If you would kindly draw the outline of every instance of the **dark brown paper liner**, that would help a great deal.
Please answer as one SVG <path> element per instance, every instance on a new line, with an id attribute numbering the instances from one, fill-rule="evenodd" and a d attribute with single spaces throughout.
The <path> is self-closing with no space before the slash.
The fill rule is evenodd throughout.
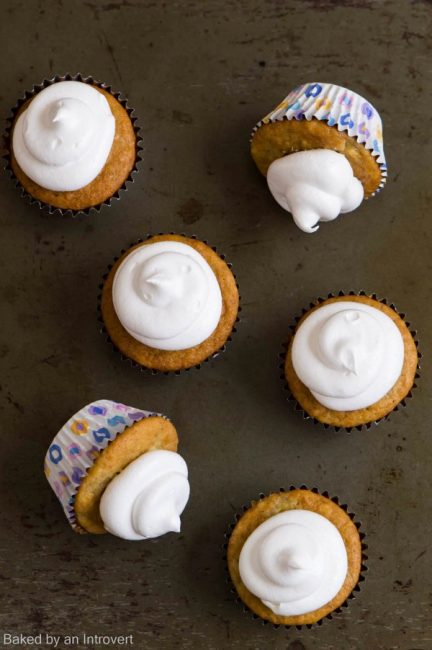
<path id="1" fill-rule="evenodd" d="M 346 296 L 367 296 L 393 309 L 404 322 L 409 330 L 417 349 L 417 367 L 414 379 L 419 381 L 421 367 L 420 362 L 422 355 L 419 349 L 419 344 L 417 338 L 417 331 L 411 329 L 411 324 L 405 320 L 405 313 L 400 312 L 393 303 L 389 303 L 386 299 L 381 299 L 375 294 L 370 294 L 364 291 L 352 291 L 346 292 L 340 291 L 336 293 L 329 293 L 326 298 L 318 297 L 315 302 L 311 302 L 308 308 L 303 308 L 302 313 L 295 317 L 294 323 L 289 326 L 291 333 L 287 341 L 283 344 L 283 348 L 279 355 L 280 361 L 279 368 L 281 372 L 280 377 L 283 383 L 284 390 L 288 392 L 287 400 L 291 403 L 295 411 L 300 411 L 304 420 L 308 420 L 319 426 L 336 431 L 344 430 L 346 433 L 350 433 L 354 429 L 360 431 L 365 429 L 367 430 L 390 418 L 391 414 L 407 406 L 407 400 L 411 399 L 413 395 L 413 390 L 419 387 L 415 381 L 408 394 L 388 413 L 382 417 L 364 424 L 358 425 L 351 427 L 341 427 L 321 422 L 316 418 L 308 414 L 297 401 L 290 389 L 286 379 L 284 370 L 286 357 L 291 339 L 295 332 L 298 323 L 303 316 L 311 309 L 331 298 Z"/>
<path id="2" fill-rule="evenodd" d="M 212 354 L 201 362 L 188 368 L 170 371 L 165 371 L 148 368 L 140 364 L 136 361 L 125 355 L 120 351 L 111 339 L 105 326 L 102 314 L 101 303 L 103 286 L 108 275 L 113 266 L 124 253 L 134 246 L 147 240 L 156 235 L 147 233 L 143 239 L 139 239 L 131 243 L 128 247 L 121 250 L 119 255 L 114 258 L 112 263 L 108 266 L 106 271 L 102 277 L 102 282 L 97 286 L 100 292 L 97 298 L 98 302 L 97 307 L 98 317 L 98 321 L 100 325 L 100 333 L 104 336 L 105 340 L 120 357 L 122 361 L 126 362 L 133 367 L 148 375 L 179 375 L 192 370 L 200 370 L 202 365 L 207 363 L 219 356 L 226 351 L 227 346 L 232 340 L 233 335 L 237 332 L 237 327 L 240 320 L 239 314 L 242 309 L 241 304 L 241 297 L 239 292 L 239 303 L 237 317 L 230 335 L 222 346 Z M 208 246 L 224 260 L 234 277 L 238 291 L 239 287 L 236 276 L 232 269 L 232 264 L 226 260 L 225 255 L 219 253 L 216 247 L 212 246 L 205 240 L 200 239 L 195 235 L 179 234 L 182 236 L 201 241 Z M 171 232 L 169 233 L 157 233 L 157 237 L 166 234 L 175 235 L 180 233 Z"/>
<path id="3" fill-rule="evenodd" d="M 76 217 L 77 215 L 84 214 L 88 215 L 92 212 L 100 212 L 102 206 L 110 206 L 114 200 L 120 199 L 120 193 L 127 191 L 128 185 L 134 182 L 134 178 L 138 170 L 138 164 L 142 159 L 140 153 L 143 149 L 140 128 L 134 115 L 134 109 L 129 106 L 128 101 L 118 92 L 113 91 L 111 86 L 95 80 L 90 76 L 84 77 L 80 74 L 73 75 L 69 74 L 57 75 L 52 78 L 43 80 L 41 84 L 34 85 L 31 91 L 25 91 L 24 96 L 17 101 L 16 105 L 12 108 L 11 115 L 8 119 L 3 139 L 5 152 L 2 157 L 5 161 L 4 169 L 8 172 L 13 183 L 20 191 L 22 196 L 29 204 L 37 206 L 41 210 L 50 214 L 58 213 L 62 216 Z M 11 154 L 12 150 L 11 139 L 13 125 L 17 114 L 23 104 L 44 89 L 53 84 L 62 81 L 77 81 L 97 86 L 108 92 L 121 104 L 128 114 L 133 127 L 136 139 L 136 151 L 135 164 L 128 177 L 123 184 L 111 197 L 100 203 L 83 209 L 77 210 L 61 208 L 42 201 L 32 196 L 22 185 L 15 175 L 11 165 Z"/>
<path id="4" fill-rule="evenodd" d="M 228 545 L 231 534 L 242 515 L 253 505 L 254 501 L 247 505 L 243 505 L 241 511 L 236 513 L 224 536 L 226 541 L 223 545 L 223 557 L 225 565 L 226 580 L 235 599 L 235 601 L 241 605 L 244 613 L 253 619 L 260 621 L 263 626 L 268 626 L 276 629 L 283 627 L 288 630 L 296 629 L 300 630 L 305 628 L 310 629 L 316 626 L 321 626 L 326 619 L 332 620 L 333 616 L 340 613 L 349 606 L 349 602 L 356 598 L 356 594 L 360 593 L 360 583 L 365 580 L 365 574 L 368 570 L 366 563 L 368 559 L 366 553 L 368 546 L 364 541 L 366 536 L 364 532 L 361 528 L 361 522 L 356 520 L 356 515 L 348 510 L 348 506 L 341 503 L 338 497 L 331 497 L 327 491 L 322 492 L 317 488 L 308 488 L 305 484 L 298 487 L 292 485 L 287 489 L 280 487 L 278 492 L 289 492 L 293 490 L 300 489 L 308 490 L 314 493 L 327 498 L 332 501 L 346 512 L 358 530 L 361 544 L 361 565 L 359 578 L 356 585 L 343 603 L 337 608 L 315 623 L 300 625 L 290 625 L 274 624 L 267 620 L 263 619 L 252 611 L 243 601 L 238 594 L 234 584 L 231 579 L 228 567 L 227 555 Z M 257 500 L 261 500 L 276 492 L 272 492 L 267 495 L 260 493 Z"/>

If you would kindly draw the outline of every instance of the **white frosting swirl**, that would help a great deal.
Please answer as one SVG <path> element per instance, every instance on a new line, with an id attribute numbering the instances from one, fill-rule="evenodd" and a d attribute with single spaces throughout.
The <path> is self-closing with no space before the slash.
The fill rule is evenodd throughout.
<path id="1" fill-rule="evenodd" d="M 92 86 L 83 82 L 65 81 L 52 84 L 37 94 L 17 119 L 13 133 L 13 151 L 20 168 L 34 181 L 46 189 L 57 191 L 70 191 L 79 189 L 90 183 L 100 173 L 106 162 L 111 149 L 115 133 L 115 121 L 106 98 Z"/>
<path id="2" fill-rule="evenodd" d="M 395 384 L 401 373 L 404 360 L 404 345 L 401 333 L 391 318 L 378 309 L 360 302 L 348 301 L 337 301 L 318 308 L 311 312 L 300 325 L 295 334 L 292 347 L 292 363 L 297 376 L 309 389 L 318 402 L 330 409 L 337 411 L 350 411 L 368 407 L 381 399 Z"/>
<path id="3" fill-rule="evenodd" d="M 334 219 L 341 213 L 349 212 L 357 208 L 363 200 L 364 192 L 362 184 L 353 174 L 352 167 L 344 155 L 331 150 L 323 149 L 296 152 L 274 161 L 270 166 L 267 173 L 267 180 L 269 188 L 277 202 L 286 210 L 291 213 L 296 224 L 301 230 L 308 233 L 315 232 L 319 227 L 318 222 L 323 221 L 330 221 Z"/>
<path id="4" fill-rule="evenodd" d="M 222 310 L 222 295 L 216 276 L 204 257 L 189 245 L 175 241 L 162 241 L 141 246 L 127 256 L 118 269 L 115 275 L 112 292 L 114 308 L 121 323 L 131 336 L 142 343 L 154 348 L 164 350 L 182 350 L 198 345 L 208 338 L 218 325 Z"/>
<path id="5" fill-rule="evenodd" d="M 107 532 L 127 540 L 138 540 L 157 537 L 171 531 L 180 532 L 180 516 L 184 509 L 188 500 L 190 491 L 187 465 L 181 456 L 175 452 L 164 450 L 154 450 L 143 454 L 131 463 L 109 483 L 102 496 L 100 504 L 100 514 Z"/>
<path id="6" fill-rule="evenodd" d="M 337 528 L 327 519 L 321 515 L 307 510 L 288 510 L 271 517 L 262 523 L 247 539 L 240 553 L 239 568 L 241 578 L 248 590 L 256 596 L 277 615 L 286 616 L 295 616 L 314 611 L 329 602 L 339 591 L 344 583 L 347 572 L 347 554 L 344 542 Z"/>

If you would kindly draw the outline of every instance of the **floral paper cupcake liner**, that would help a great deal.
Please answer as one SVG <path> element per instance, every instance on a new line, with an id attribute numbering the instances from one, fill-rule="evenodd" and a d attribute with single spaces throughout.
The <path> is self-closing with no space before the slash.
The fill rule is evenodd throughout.
<path id="1" fill-rule="evenodd" d="M 303 84 L 292 90 L 278 106 L 257 123 L 251 134 L 251 141 L 260 127 L 271 122 L 276 122 L 286 120 L 314 120 L 325 121 L 330 127 L 334 127 L 340 132 L 345 131 L 349 136 L 353 137 L 367 149 L 375 159 L 380 169 L 381 181 L 378 188 L 370 196 L 374 195 L 382 189 L 387 179 L 387 166 L 383 147 L 382 128 L 382 122 L 378 112 L 371 103 L 360 95 L 346 88 L 332 84 L 319 82 L 311 82 Z"/>
<path id="2" fill-rule="evenodd" d="M 288 392 L 288 401 L 292 405 L 294 410 L 300 412 L 304 420 L 310 421 L 315 425 L 336 431 L 342 430 L 350 434 L 354 429 L 359 431 L 363 430 L 367 430 L 389 419 L 393 413 L 407 406 L 407 401 L 411 399 L 414 391 L 418 386 L 417 382 L 420 378 L 422 354 L 419 349 L 419 343 L 417 337 L 417 331 L 412 329 L 410 322 L 405 320 L 405 313 L 400 312 L 393 303 L 389 303 L 386 299 L 380 298 L 375 294 L 369 294 L 364 291 L 352 291 L 346 292 L 340 291 L 337 293 L 329 293 L 326 298 L 318 297 L 315 302 L 311 302 L 308 308 L 303 308 L 301 314 L 295 317 L 294 321 L 289 327 L 291 334 L 287 341 L 283 345 L 282 349 L 279 354 L 280 364 L 279 362 L 280 377 L 282 381 L 284 391 Z M 336 426 L 322 422 L 307 413 L 299 403 L 292 393 L 285 376 L 284 370 L 286 357 L 290 341 L 296 330 L 298 323 L 305 314 L 311 309 L 331 298 L 343 296 L 369 296 L 373 299 L 391 308 L 403 320 L 409 331 L 415 344 L 417 351 L 417 366 L 415 376 L 415 380 L 408 394 L 388 413 L 382 417 L 367 423 L 349 427 Z"/>
<path id="3" fill-rule="evenodd" d="M 227 347 L 232 341 L 233 336 L 237 331 L 237 327 L 241 320 L 239 314 L 242 310 L 241 303 L 241 297 L 239 292 L 239 304 L 237 317 L 230 335 L 222 346 L 216 351 L 200 363 L 184 369 L 169 371 L 148 368 L 122 353 L 111 339 L 107 330 L 103 319 L 101 303 L 102 299 L 102 291 L 105 281 L 114 265 L 120 258 L 125 253 L 133 247 L 155 236 L 154 234 L 148 234 L 143 238 L 139 239 L 131 243 L 128 247 L 121 250 L 119 255 L 114 258 L 111 264 L 109 264 L 98 287 L 99 291 L 97 301 L 97 306 L 98 322 L 100 326 L 99 330 L 106 342 L 120 357 L 122 361 L 128 363 L 131 367 L 139 369 L 143 373 L 149 375 L 173 375 L 177 376 L 192 371 L 200 370 L 203 365 L 218 357 L 226 351 Z M 199 240 L 196 235 L 187 235 L 180 233 L 183 236 L 196 240 L 201 241 L 208 246 L 224 260 L 234 277 L 238 291 L 239 287 L 235 274 L 232 269 L 232 264 L 226 260 L 225 255 L 219 253 L 216 247 L 212 246 L 205 240 Z M 174 235 L 179 233 L 169 232 L 171 233 L 157 233 L 157 237 L 166 234 Z"/>
<path id="4" fill-rule="evenodd" d="M 88 532 L 78 524 L 75 513 L 74 505 L 77 492 L 90 467 L 93 466 L 95 458 L 120 434 L 137 422 L 145 418 L 157 416 L 169 420 L 164 415 L 139 409 L 109 400 L 103 399 L 93 402 L 82 408 L 67 421 L 53 439 L 46 454 L 44 467 L 47 480 L 58 498 L 71 527 L 78 533 Z"/>
<path id="5" fill-rule="evenodd" d="M 134 109 L 129 106 L 128 100 L 123 97 L 121 93 L 114 91 L 110 85 L 97 81 L 90 76 L 86 77 L 80 74 L 73 75 L 69 74 L 57 75 L 49 79 L 44 79 L 40 84 L 34 85 L 31 91 L 25 91 L 24 96 L 19 99 L 11 112 L 4 134 L 4 156 L 5 164 L 4 168 L 8 173 L 16 188 L 20 190 L 21 196 L 30 204 L 49 214 L 57 213 L 63 216 L 75 217 L 81 214 L 88 215 L 93 212 L 100 212 L 103 206 L 111 206 L 113 201 L 120 199 L 120 194 L 127 191 L 129 185 L 134 182 L 135 176 L 138 171 L 138 165 L 141 161 L 142 141 L 140 128 L 134 115 Z M 135 164 L 128 177 L 112 196 L 98 204 L 82 209 L 61 208 L 33 197 L 23 186 L 12 169 L 11 160 L 12 147 L 11 140 L 13 127 L 16 117 L 23 104 L 49 86 L 62 81 L 78 81 L 99 87 L 112 95 L 126 111 L 132 124 L 136 139 L 135 152 Z"/>
<path id="6" fill-rule="evenodd" d="M 226 581 L 235 600 L 242 607 L 243 613 L 253 620 L 257 620 L 264 626 L 273 627 L 274 629 L 283 628 L 289 630 L 294 628 L 298 630 L 310 629 L 316 626 L 321 626 L 325 620 L 332 620 L 335 614 L 339 614 L 343 612 L 356 597 L 361 590 L 361 584 L 366 578 L 365 574 L 368 570 L 367 562 L 368 556 L 366 553 L 368 546 L 365 542 L 366 535 L 362 528 L 362 524 L 358 520 L 356 514 L 350 512 L 347 505 L 341 502 L 338 497 L 331 497 L 327 491 L 322 492 L 317 488 L 308 488 L 305 484 L 298 487 L 291 485 L 288 489 L 281 487 L 277 490 L 268 494 L 260 493 L 257 500 L 252 501 L 247 505 L 243 505 L 240 511 L 235 514 L 233 520 L 224 535 L 225 541 L 223 545 L 223 559 L 225 566 Z M 231 535 L 238 522 L 244 513 L 259 500 L 262 500 L 276 492 L 290 492 L 297 489 L 304 490 L 308 490 L 313 493 L 327 498 L 344 510 L 356 527 L 358 532 L 361 544 L 361 563 L 360 574 L 357 583 L 351 592 L 343 602 L 334 610 L 315 623 L 299 625 L 289 625 L 275 624 L 262 618 L 252 611 L 243 601 L 238 594 L 230 574 L 228 567 L 228 546 Z"/>

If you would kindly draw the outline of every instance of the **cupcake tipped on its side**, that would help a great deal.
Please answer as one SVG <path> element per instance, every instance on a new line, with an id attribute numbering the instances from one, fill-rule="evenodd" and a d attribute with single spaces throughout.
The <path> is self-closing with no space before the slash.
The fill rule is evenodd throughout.
<path id="1" fill-rule="evenodd" d="M 142 410 L 109 400 L 99 400 L 84 407 L 65 424 L 52 441 L 45 458 L 45 475 L 61 503 L 69 523 L 76 532 L 99 534 L 108 532 L 123 539 L 138 540 L 158 537 L 168 532 L 180 532 L 180 517 L 189 498 L 188 468 L 184 460 L 177 452 L 178 439 L 176 429 L 166 417 L 159 414 Z"/>
<path id="2" fill-rule="evenodd" d="M 301 85 L 290 93 L 277 108 L 259 122 L 252 133 L 251 154 L 261 173 L 266 176 L 269 188 L 279 205 L 291 213 L 297 226 L 307 233 L 315 232 L 321 222 L 334 220 L 341 214 L 353 211 L 360 205 L 363 199 L 374 195 L 385 183 L 387 170 L 383 147 L 381 118 L 375 108 L 365 99 L 353 91 L 329 83 L 310 83 Z"/>

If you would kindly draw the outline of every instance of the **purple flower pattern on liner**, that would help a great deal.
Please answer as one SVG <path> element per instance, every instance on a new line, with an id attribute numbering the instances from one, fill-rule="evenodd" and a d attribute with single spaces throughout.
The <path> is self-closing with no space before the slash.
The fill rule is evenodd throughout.
<path id="1" fill-rule="evenodd" d="M 133 412 L 129 412 L 128 414 L 129 418 L 135 421 L 138 421 L 142 419 L 146 415 L 144 412 L 140 411 L 137 411 Z"/>
<path id="2" fill-rule="evenodd" d="M 114 408 L 117 410 L 124 412 L 128 411 L 129 407 L 126 406 L 126 405 L 119 403 L 118 403 L 114 405 Z"/>
<path id="3" fill-rule="evenodd" d="M 85 474 L 83 468 L 79 467 L 73 467 L 72 469 L 72 473 L 71 478 L 72 482 L 78 485 L 82 482 L 81 481 Z"/>
<path id="4" fill-rule="evenodd" d="M 50 484 L 60 501 L 71 526 L 80 532 L 80 527 L 77 523 L 73 506 L 77 490 L 88 470 L 100 452 L 125 429 L 143 418 L 158 414 L 148 411 L 144 411 L 109 400 L 99 400 L 88 405 L 72 416 L 57 434 L 49 447 L 45 460 L 45 474 Z"/>
<path id="5" fill-rule="evenodd" d="M 365 115 L 368 120 L 372 119 L 373 115 L 374 115 L 374 111 L 370 104 L 367 103 L 367 102 L 364 102 L 363 106 L 362 104 L 362 113 Z"/>
<path id="6" fill-rule="evenodd" d="M 367 137 L 371 136 L 370 135 L 370 131 L 366 128 L 366 126 L 365 122 L 361 122 L 363 123 L 360 123 L 359 128 L 360 133 L 361 133 Z"/>
<path id="7" fill-rule="evenodd" d="M 89 407 L 89 413 L 93 415 L 105 415 L 107 411 L 106 407 L 95 405 L 93 405 Z"/>

